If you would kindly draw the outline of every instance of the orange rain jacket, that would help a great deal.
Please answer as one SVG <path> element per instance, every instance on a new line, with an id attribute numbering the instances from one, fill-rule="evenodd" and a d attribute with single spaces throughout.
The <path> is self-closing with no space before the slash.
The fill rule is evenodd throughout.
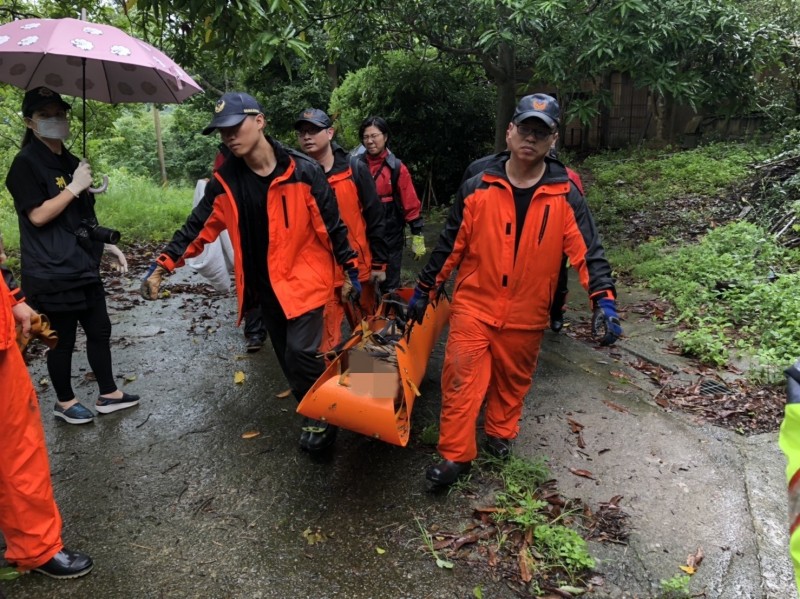
<path id="1" fill-rule="evenodd" d="M 385 270 L 388 250 L 384 236 L 384 221 L 383 210 L 376 191 L 375 183 L 366 165 L 355 160 L 349 160 L 349 154 L 337 144 L 332 144 L 334 163 L 331 169 L 326 174 L 329 183 L 333 189 L 341 217 L 347 227 L 349 244 L 357 253 L 359 265 L 359 280 L 367 281 L 372 270 Z M 334 286 L 341 287 L 343 283 L 343 271 L 336 270 Z"/>
<path id="2" fill-rule="evenodd" d="M 0 530 L 5 538 L 6 545 L 5 558 L 23 572 L 43 565 L 63 548 L 61 536 L 62 520 L 53 496 L 48 457 L 38 400 L 23 359 L 16 345 L 15 323 L 11 307 L 25 300 L 7 268 L 0 266 L 0 379 L 2 386 L 0 405 L 2 412 L 3 440 L 0 444 Z"/>
<path id="3" fill-rule="evenodd" d="M 346 269 L 358 267 L 358 260 L 347 239 L 347 230 L 341 219 L 335 198 L 320 166 L 301 153 L 285 148 L 267 136 L 279 161 L 289 161 L 286 171 L 271 182 L 267 196 L 268 240 L 267 269 L 273 289 L 287 319 L 295 318 L 326 303 L 331 295 L 337 263 Z M 224 229 L 228 230 L 234 252 L 234 265 L 240 322 L 243 315 L 246 284 L 242 259 L 242 253 L 237 198 L 239 191 L 237 171 L 247 167 L 242 159 L 231 155 L 214 175 L 217 185 L 210 181 L 204 197 L 156 261 L 170 272 L 184 264 L 185 259 L 199 255 L 206 244 L 214 241 Z"/>
<path id="4" fill-rule="evenodd" d="M 427 290 L 446 281 L 454 269 L 458 269 L 453 295 L 452 312 L 470 315 L 493 327 L 534 330 L 549 328 L 551 303 L 557 284 L 562 255 L 566 254 L 592 300 L 616 296 L 612 274 L 586 201 L 570 181 L 565 166 L 558 161 L 546 158 L 546 170 L 531 200 L 515 258 L 516 214 L 512 187 L 505 173 L 506 157 L 467 181 L 460 188 L 436 247 L 419 277 L 420 286 Z"/>

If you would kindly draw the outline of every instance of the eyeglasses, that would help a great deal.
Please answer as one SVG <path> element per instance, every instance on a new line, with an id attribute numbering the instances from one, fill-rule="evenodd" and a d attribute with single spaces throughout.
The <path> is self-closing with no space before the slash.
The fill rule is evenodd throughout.
<path id="1" fill-rule="evenodd" d="M 542 141 L 548 139 L 554 132 L 553 130 L 540 127 L 522 124 L 517 124 L 516 127 L 518 132 L 521 137 L 525 138 L 532 136 L 538 141 Z"/>
<path id="2" fill-rule="evenodd" d="M 379 134 L 365 135 L 362 137 L 362 141 L 366 143 L 367 142 L 376 140 L 382 137 L 384 133 L 377 133 Z"/>
<path id="3" fill-rule="evenodd" d="M 316 127 L 306 127 L 296 130 L 296 132 L 298 137 L 303 137 L 307 135 L 312 136 L 319 134 L 323 129 Z"/>

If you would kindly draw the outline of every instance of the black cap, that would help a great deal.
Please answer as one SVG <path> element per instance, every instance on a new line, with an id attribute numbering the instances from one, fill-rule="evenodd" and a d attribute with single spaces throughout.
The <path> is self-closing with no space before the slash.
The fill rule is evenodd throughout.
<path id="1" fill-rule="evenodd" d="M 71 106 L 66 102 L 62 98 L 58 93 L 46 87 L 41 86 L 30 90 L 26 92 L 23 100 L 22 107 L 23 117 L 31 117 L 34 112 L 47 105 L 53 103 L 59 103 L 64 110 L 70 110 Z"/>
<path id="2" fill-rule="evenodd" d="M 512 120 L 514 124 L 518 124 L 527 119 L 532 118 L 538 118 L 545 122 L 549 127 L 554 128 L 559 125 L 560 113 L 560 108 L 556 99 L 551 96 L 544 94 L 533 94 L 524 97 L 520 100 L 515 110 Z"/>
<path id="3" fill-rule="evenodd" d="M 263 109 L 259 103 L 251 95 L 241 92 L 229 92 L 220 97 L 215 106 L 214 111 L 214 116 L 210 123 L 202 132 L 205 135 L 212 133 L 218 128 L 223 127 L 232 127 L 242 122 L 247 116 L 263 114 Z"/>
<path id="4" fill-rule="evenodd" d="M 319 109 L 311 108 L 307 108 L 300 113 L 293 127 L 297 130 L 303 122 L 307 122 L 324 129 L 331 128 L 333 125 L 331 120 L 325 112 Z"/>

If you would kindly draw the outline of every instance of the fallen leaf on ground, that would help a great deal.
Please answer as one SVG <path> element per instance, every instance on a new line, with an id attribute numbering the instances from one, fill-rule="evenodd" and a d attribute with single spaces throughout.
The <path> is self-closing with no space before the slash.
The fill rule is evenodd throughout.
<path id="1" fill-rule="evenodd" d="M 705 557 L 702 548 L 698 548 L 694 554 L 690 554 L 687 558 L 686 565 L 696 569 L 701 563 Z"/>
<path id="2" fill-rule="evenodd" d="M 382 548 L 378 547 L 376 547 L 376 552 L 380 555 L 385 554 L 386 552 L 386 550 Z"/>
<path id="3" fill-rule="evenodd" d="M 582 469 L 569 468 L 569 471 L 575 475 L 587 478 L 594 480 L 594 476 L 593 475 L 590 471 Z"/>
<path id="4" fill-rule="evenodd" d="M 258 431 L 252 430 L 254 431 L 248 431 L 241 434 L 241 438 L 244 439 L 250 439 L 258 437 L 261 433 Z"/>
<path id="5" fill-rule="evenodd" d="M 687 574 L 691 576 L 692 575 L 697 571 L 694 567 L 686 566 L 680 566 L 679 568 Z"/>
<path id="6" fill-rule="evenodd" d="M 567 421 L 569 424 L 573 433 L 579 433 L 584 427 L 585 426 L 571 418 L 567 418 Z"/>
<path id="7" fill-rule="evenodd" d="M 286 398 L 290 396 L 292 392 L 290 388 L 275 394 L 276 397 L 281 399 Z"/>
<path id="8" fill-rule="evenodd" d="M 307 541 L 309 545 L 313 545 L 326 540 L 326 536 L 322 533 L 320 529 L 318 528 L 312 531 L 309 527 L 302 534 Z"/>
<path id="9" fill-rule="evenodd" d="M 129 383 L 134 381 L 138 378 L 134 375 L 126 375 L 123 380 L 124 380 L 125 383 Z"/>
<path id="10" fill-rule="evenodd" d="M 236 371 L 234 375 L 234 383 L 237 384 L 242 384 L 245 380 L 245 373 L 242 371 Z"/>
<path id="11" fill-rule="evenodd" d="M 627 413 L 630 411 L 625 408 L 615 403 L 608 400 L 603 400 L 603 403 L 613 410 L 623 413 Z"/>

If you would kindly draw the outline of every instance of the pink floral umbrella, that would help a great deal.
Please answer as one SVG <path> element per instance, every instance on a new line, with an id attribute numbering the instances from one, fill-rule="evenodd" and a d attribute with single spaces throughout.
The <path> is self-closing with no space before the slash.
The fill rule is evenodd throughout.
<path id="1" fill-rule="evenodd" d="M 147 43 L 137 39 L 110 25 L 98 24 L 71 18 L 56 19 L 26 19 L 14 21 L 0 26 L 0 81 L 26 90 L 44 86 L 65 95 L 92 99 L 113 104 L 130 102 L 179 103 L 203 89 L 173 61 L 163 53 Z M 83 156 L 86 157 L 86 111 L 83 107 Z M 105 185 L 92 191 L 98 192 L 105 189 Z"/>
<path id="2" fill-rule="evenodd" d="M 14 21 L 0 26 L 0 81 L 28 90 L 40 86 L 46 86 L 62 94 L 110 103 L 136 102 L 179 103 L 194 94 L 202 91 L 201 87 L 172 60 L 154 47 L 114 27 L 70 18 L 57 19 L 27 19 Z"/>

